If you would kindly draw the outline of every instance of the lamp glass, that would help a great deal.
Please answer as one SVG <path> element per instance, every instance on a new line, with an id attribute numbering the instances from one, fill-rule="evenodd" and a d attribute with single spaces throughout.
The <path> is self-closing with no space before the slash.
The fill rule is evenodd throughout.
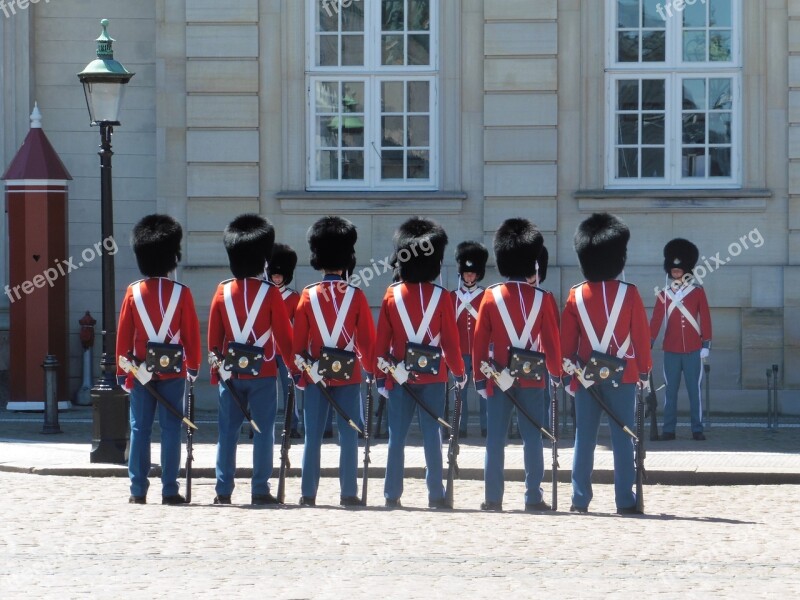
<path id="1" fill-rule="evenodd" d="M 120 108 L 126 85 L 124 82 L 117 81 L 108 82 L 98 82 L 84 81 L 83 84 L 87 105 L 92 123 L 99 123 L 103 122 L 118 123 Z"/>

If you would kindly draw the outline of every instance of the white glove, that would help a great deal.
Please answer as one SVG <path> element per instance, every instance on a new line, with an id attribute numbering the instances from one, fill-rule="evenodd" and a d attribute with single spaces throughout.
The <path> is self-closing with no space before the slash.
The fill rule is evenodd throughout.
<path id="1" fill-rule="evenodd" d="M 318 361 L 313 363 L 309 369 L 308 367 L 308 363 L 305 358 L 300 355 L 295 355 L 295 365 L 302 371 L 308 374 L 314 384 L 322 381 L 323 377 L 319 374 L 318 369 Z"/>
<path id="2" fill-rule="evenodd" d="M 457 384 L 460 390 L 463 390 L 466 386 L 468 382 L 469 378 L 468 374 L 466 372 L 462 378 L 463 379 L 457 380 Z"/>
<path id="3" fill-rule="evenodd" d="M 650 385 L 649 378 L 645 379 L 639 379 L 638 384 L 639 387 L 646 393 L 650 391 Z"/>
<path id="4" fill-rule="evenodd" d="M 505 368 L 496 379 L 495 383 L 502 391 L 506 391 L 512 387 L 514 383 L 515 379 L 509 372 L 508 368 Z"/>
<path id="5" fill-rule="evenodd" d="M 701 359 L 705 359 L 709 356 L 710 352 L 711 351 L 707 348 L 701 348 L 700 353 L 700 355 Z"/>
<path id="6" fill-rule="evenodd" d="M 487 391 L 484 387 L 484 389 L 480 389 L 476 390 L 479 396 L 485 400 L 488 400 L 488 396 Z"/>
<path id="7" fill-rule="evenodd" d="M 409 378 L 409 373 L 405 366 L 404 362 L 398 362 L 395 366 L 392 374 L 394 379 L 401 385 L 405 384 Z"/>
<path id="8" fill-rule="evenodd" d="M 188 381 L 192 383 L 196 381 L 197 379 L 197 375 L 194 375 L 190 374 L 187 370 L 187 375 L 186 377 Z"/>
<path id="9" fill-rule="evenodd" d="M 378 393 L 382 396 L 387 399 L 389 398 L 389 391 L 384 387 L 379 387 L 378 389 Z"/>

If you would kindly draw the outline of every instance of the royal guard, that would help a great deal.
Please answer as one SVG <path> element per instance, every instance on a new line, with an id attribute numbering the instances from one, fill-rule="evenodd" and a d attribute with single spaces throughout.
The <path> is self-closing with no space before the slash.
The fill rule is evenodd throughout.
<path id="1" fill-rule="evenodd" d="M 682 373 L 685 380 L 690 403 L 690 417 L 693 440 L 705 440 L 701 397 L 702 361 L 709 356 L 712 334 L 712 327 L 708 302 L 704 289 L 695 282 L 692 272 L 699 258 L 698 248 L 687 239 L 677 238 L 666 243 L 663 251 L 667 285 L 658 295 L 650 322 L 650 337 L 654 344 L 664 321 L 666 325 L 663 343 L 664 357 L 664 375 L 666 386 L 663 430 L 660 439 L 665 441 L 674 440 L 677 421 L 677 397 Z"/>
<path id="2" fill-rule="evenodd" d="M 443 483 L 441 426 L 443 420 L 448 368 L 463 389 L 467 382 L 456 323 L 454 305 L 448 291 L 432 282 L 439 277 L 447 239 L 444 229 L 429 219 L 414 217 L 404 222 L 394 234 L 394 246 L 401 281 L 388 287 L 379 314 L 376 349 L 377 366 L 385 374 L 378 382 L 379 393 L 388 398 L 389 442 L 384 492 L 386 507 L 399 507 L 403 488 L 405 442 L 414 413 L 418 410 L 426 463 L 426 479 L 429 508 L 447 508 Z"/>
<path id="3" fill-rule="evenodd" d="M 116 342 L 116 355 L 130 361 L 137 369 L 137 377 L 119 367 L 117 371 L 118 383 L 130 392 L 130 414 L 131 434 L 129 454 L 130 503 L 145 504 L 149 485 L 148 474 L 151 467 L 150 447 L 152 427 L 157 406 L 161 434 L 162 504 L 184 504 L 186 499 L 179 493 L 178 477 L 181 457 L 181 419 L 186 379 L 196 380 L 200 362 L 201 348 L 199 324 L 192 295 L 189 288 L 169 278 L 181 258 L 182 227 L 169 215 L 153 214 L 143 218 L 133 228 L 132 243 L 138 267 L 144 278 L 129 285 L 121 305 Z"/>
<path id="4" fill-rule="evenodd" d="M 488 251 L 483 244 L 472 241 L 465 241 L 458 245 L 455 252 L 456 263 L 458 268 L 460 284 L 458 288 L 451 293 L 455 308 L 462 355 L 467 375 L 472 376 L 472 353 L 477 315 L 484 292 L 484 288 L 477 284 L 484 279 L 486 265 L 488 258 Z M 462 397 L 462 409 L 459 435 L 462 439 L 468 435 L 469 412 L 468 407 L 469 388 L 465 387 Z M 485 438 L 487 429 L 486 400 L 479 395 L 479 416 L 481 435 Z"/>
<path id="5" fill-rule="evenodd" d="M 604 403 L 608 409 L 614 464 L 615 502 L 618 514 L 636 514 L 637 500 L 633 488 L 636 477 L 634 461 L 634 444 L 619 422 L 631 432 L 634 427 L 637 384 L 646 388 L 652 364 L 647 316 L 637 287 L 617 279 L 624 269 L 630 233 L 628 227 L 613 215 L 595 213 L 580 224 L 574 237 L 574 247 L 586 280 L 571 289 L 561 318 L 561 342 L 565 372 L 573 376 L 570 388 L 575 395 L 576 431 L 572 477 L 572 512 L 586 513 L 593 496 L 591 478 L 596 444 Z"/>
<path id="6" fill-rule="evenodd" d="M 291 356 L 292 329 L 281 294 L 276 286 L 263 279 L 267 263 L 272 253 L 275 234 L 273 226 L 258 214 L 243 214 L 234 219 L 225 229 L 223 239 L 233 277 L 220 283 L 211 301 L 208 334 L 209 359 L 212 364 L 211 383 L 219 385 L 218 437 L 214 504 L 230 504 L 235 485 L 236 455 L 240 429 L 246 418 L 254 428 L 251 491 L 251 505 L 278 504 L 277 500 L 270 492 L 269 480 L 273 470 L 274 430 L 277 405 L 277 355 Z"/>
<path id="7" fill-rule="evenodd" d="M 292 281 L 297 262 L 297 254 L 288 244 L 276 243 L 273 247 L 272 256 L 269 261 L 267 270 L 269 279 L 278 289 L 283 299 L 287 314 L 291 323 L 294 323 L 295 312 L 300 296 L 299 292 L 288 286 Z M 284 409 L 286 409 L 291 381 L 286 361 L 280 353 L 276 357 Z M 300 402 L 295 402 L 295 410 L 291 423 L 290 438 L 298 439 L 302 436 L 299 432 L 299 408 Z M 291 365 L 291 357 L 287 358 Z"/>
<path id="8" fill-rule="evenodd" d="M 473 353 L 473 371 L 478 393 L 487 398 L 487 432 L 485 470 L 485 500 L 481 505 L 482 510 L 501 511 L 504 491 L 504 449 L 506 445 L 512 409 L 518 403 L 518 424 L 523 443 L 525 475 L 525 511 L 532 512 L 551 510 L 544 500 L 541 485 L 544 469 L 541 427 L 546 427 L 547 402 L 544 389 L 553 383 L 560 384 L 561 356 L 558 325 L 557 306 L 552 295 L 534 286 L 537 269 L 536 262 L 543 244 L 542 236 L 532 223 L 526 219 L 514 218 L 505 221 L 497 231 L 494 240 L 494 250 L 498 272 L 508 280 L 487 288 L 478 314 Z M 490 344 L 493 349 L 493 357 L 490 356 Z"/>
<path id="9" fill-rule="evenodd" d="M 302 292 L 295 316 L 292 369 L 299 387 L 304 389 L 305 448 L 303 456 L 300 506 L 315 506 L 320 474 L 321 444 L 329 410 L 337 410 L 340 451 L 340 505 L 347 507 L 361 505 L 357 487 L 358 417 L 360 413 L 362 367 L 368 379 L 372 379 L 375 336 L 374 323 L 368 302 L 362 290 L 348 284 L 344 276 L 355 262 L 356 227 L 349 221 L 339 217 L 330 216 L 319 219 L 307 232 L 312 267 L 323 272 L 323 280 L 306 287 Z"/>

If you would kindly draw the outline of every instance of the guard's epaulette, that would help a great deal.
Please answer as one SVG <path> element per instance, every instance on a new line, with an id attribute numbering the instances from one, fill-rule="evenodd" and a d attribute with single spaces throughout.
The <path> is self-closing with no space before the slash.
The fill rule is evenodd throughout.
<path id="1" fill-rule="evenodd" d="M 314 287 L 320 283 L 322 282 L 316 282 L 306 286 L 303 288 L 304 290 L 313 288 Z"/>
<path id="2" fill-rule="evenodd" d="M 450 292 L 446 288 L 436 283 L 431 282 L 433 283 L 431 284 L 435 287 L 440 289 L 445 292 Z"/>
<path id="3" fill-rule="evenodd" d="M 394 282 L 388 286 L 391 288 L 404 283 L 403 281 L 399 281 L 398 282 Z"/>
<path id="4" fill-rule="evenodd" d="M 499 282 L 489 286 L 486 288 L 484 289 L 488 290 L 498 286 L 503 285 L 504 282 Z"/>
<path id="5" fill-rule="evenodd" d="M 230 282 L 235 281 L 236 278 L 229 278 L 220 282 L 220 285 L 226 284 Z"/>
<path id="6" fill-rule="evenodd" d="M 130 283 L 128 287 L 131 287 L 143 281 L 148 278 L 142 278 L 140 279 Z"/>
<path id="7" fill-rule="evenodd" d="M 551 294 L 552 296 L 552 292 L 548 290 L 542 288 L 538 286 L 533 286 L 535 290 L 537 290 L 545 294 Z"/>
<path id="8" fill-rule="evenodd" d="M 299 293 L 296 289 L 287 287 L 286 290 L 290 291 L 290 292 L 295 294 L 299 294 Z"/>
<path id="9" fill-rule="evenodd" d="M 571 289 L 575 289 L 582 286 L 587 283 L 587 280 L 584 280 L 580 282 L 574 285 L 573 285 Z"/>

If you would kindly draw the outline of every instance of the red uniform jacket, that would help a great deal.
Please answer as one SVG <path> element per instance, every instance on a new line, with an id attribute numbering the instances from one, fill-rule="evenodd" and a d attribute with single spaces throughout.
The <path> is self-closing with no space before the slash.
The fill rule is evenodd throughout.
<path id="1" fill-rule="evenodd" d="M 228 344 L 235 341 L 224 297 L 224 288 L 227 283 L 231 284 L 231 299 L 238 323 L 237 328 L 243 328 L 260 287 L 269 286 L 247 340 L 245 344 L 253 344 L 271 328 L 272 334 L 263 345 L 265 359 L 258 377 L 274 377 L 277 373 L 275 358 L 276 350 L 291 352 L 292 329 L 279 291 L 274 285 L 257 278 L 230 279 L 220 283 L 212 299 L 209 316 L 208 343 L 209 352 L 215 348 L 224 355 Z M 217 371 L 212 368 L 211 381 L 214 385 L 219 381 Z M 234 373 L 234 377 L 242 379 L 252 379 L 256 376 Z"/>
<path id="2" fill-rule="evenodd" d="M 362 367 L 371 377 L 374 360 L 375 332 L 373 317 L 367 300 L 363 291 L 348 284 L 338 275 L 326 275 L 323 281 L 306 287 L 301 293 L 295 316 L 295 320 L 291 359 L 286 361 L 294 374 L 298 374 L 299 370 L 294 363 L 294 357 L 299 354 L 311 358 L 313 362 L 318 359 L 325 344 L 315 317 L 309 290 L 316 288 L 317 296 L 328 333 L 332 333 L 339 311 L 348 288 L 355 290 L 340 335 L 335 344 L 337 348 L 350 350 L 356 352 L 359 362 L 356 366 L 353 378 L 347 381 L 326 379 L 326 383 L 331 386 L 348 385 L 361 382 L 361 371 Z M 306 383 L 311 382 L 305 374 Z"/>
<path id="3" fill-rule="evenodd" d="M 659 293 L 650 322 L 650 335 L 652 343 L 656 340 L 666 313 L 668 316 L 662 350 L 677 353 L 687 353 L 694 352 L 703 347 L 709 348 L 712 336 L 712 330 L 710 314 L 708 303 L 704 290 L 698 286 L 690 285 L 684 288 L 680 300 L 699 327 L 699 333 L 690 321 L 663 290 Z"/>
<path id="4" fill-rule="evenodd" d="M 493 345 L 494 361 L 500 371 L 508 365 L 511 346 L 519 347 L 509 336 L 495 298 L 495 289 L 499 289 L 516 335 L 520 336 L 537 295 L 541 298 L 541 304 L 529 336 L 523 339 L 525 349 L 533 349 L 546 355 L 546 367 L 551 376 L 558 378 L 561 373 L 561 353 L 558 324 L 558 311 L 553 295 L 531 285 L 524 281 L 508 281 L 488 288 L 484 294 L 478 315 L 473 352 L 473 373 L 476 386 L 487 379 L 479 369 L 483 361 L 489 362 L 489 344 Z M 519 380 L 519 385 L 523 388 L 544 388 L 546 381 Z"/>
<path id="5" fill-rule="evenodd" d="M 379 315 L 375 358 L 403 360 L 408 339 L 394 297 L 394 289 L 400 285 L 400 292 L 412 326 L 419 327 L 424 310 L 428 308 L 436 287 L 442 290 L 430 324 L 420 343 L 442 347 L 446 365 L 457 379 L 463 378 L 465 370 L 456 322 L 454 305 L 448 291 L 432 283 L 412 283 L 398 282 L 389 287 L 383 300 Z M 414 379 L 409 379 L 409 383 L 421 384 L 447 382 L 447 369 L 441 369 L 437 375 L 414 373 Z M 386 389 L 391 389 L 394 383 L 392 376 L 386 376 Z"/>
<path id="6" fill-rule="evenodd" d="M 597 337 L 602 338 L 618 289 L 623 285 L 627 288 L 619 318 L 608 348 L 599 350 L 616 356 L 619 348 L 630 335 L 630 344 L 624 356 L 628 361 L 623 376 L 623 383 L 636 383 L 640 377 L 645 378 L 652 368 L 648 322 L 642 300 L 635 286 L 615 279 L 603 282 L 584 282 L 571 289 L 562 315 L 561 326 L 561 344 L 563 357 L 574 362 L 577 358 L 581 365 L 585 365 L 593 350 L 583 324 L 580 318 L 576 302 L 576 290 L 581 287 L 587 312 Z"/>
<path id="7" fill-rule="evenodd" d="M 451 297 L 455 306 L 457 327 L 459 334 L 461 351 L 462 355 L 471 355 L 472 353 L 476 320 L 478 312 L 484 292 L 484 288 L 476 285 L 471 292 L 462 287 L 451 292 Z"/>
<path id="8" fill-rule="evenodd" d="M 173 291 L 176 285 L 180 290 L 180 297 L 164 340 L 152 340 L 167 343 L 181 343 L 184 349 L 184 363 L 182 372 L 173 374 L 158 374 L 154 376 L 161 379 L 169 379 L 186 376 L 188 370 L 189 374 L 196 378 L 199 369 L 201 350 L 199 323 L 192 295 L 188 287 L 167 278 L 146 278 L 129 285 L 122 302 L 117 330 L 116 347 L 116 356 L 127 356 L 130 351 L 138 361 L 143 361 L 146 356 L 146 344 L 150 340 L 134 300 L 134 287 L 138 285 L 145 310 L 150 319 L 153 329 L 157 332 L 161 329 L 164 315 L 168 308 Z M 132 388 L 134 378 L 132 374 L 127 375 L 117 366 L 117 382 L 128 389 Z"/>
<path id="9" fill-rule="evenodd" d="M 296 290 L 283 286 L 285 287 L 278 288 L 283 299 L 285 308 L 290 322 L 294 323 L 295 315 L 298 303 L 300 299 L 300 294 Z"/>

